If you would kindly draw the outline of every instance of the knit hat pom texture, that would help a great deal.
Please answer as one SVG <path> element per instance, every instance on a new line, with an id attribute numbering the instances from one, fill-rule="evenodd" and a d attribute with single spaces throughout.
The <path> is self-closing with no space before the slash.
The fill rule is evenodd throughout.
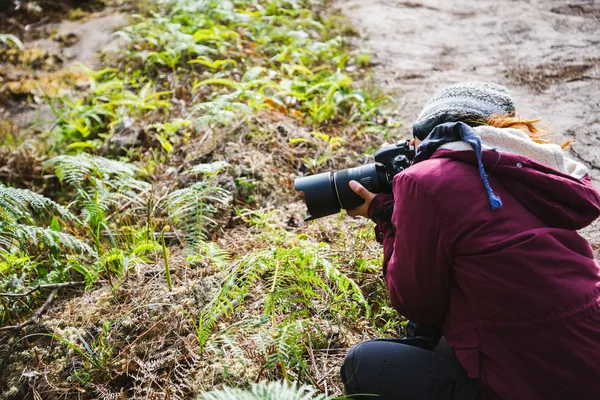
<path id="1" fill-rule="evenodd" d="M 486 119 L 495 114 L 505 115 L 514 114 L 515 110 L 514 103 L 507 89 L 499 84 L 483 82 L 469 82 L 452 85 L 436 92 L 424 107 L 413 126 L 413 136 L 423 141 L 435 127 L 444 123 L 461 121 L 469 124 Z"/>

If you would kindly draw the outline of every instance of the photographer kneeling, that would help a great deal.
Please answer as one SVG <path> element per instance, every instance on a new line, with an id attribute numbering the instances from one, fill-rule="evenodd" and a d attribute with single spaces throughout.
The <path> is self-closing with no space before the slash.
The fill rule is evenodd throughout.
<path id="1" fill-rule="evenodd" d="M 543 140 L 531 120 L 515 119 L 513 101 L 504 86 L 487 83 L 464 83 L 441 90 L 426 104 L 413 128 L 417 153 L 411 167 L 393 177 L 393 194 L 373 194 L 353 180 L 351 188 L 366 201 L 348 214 L 371 218 L 376 224 L 376 237 L 384 247 L 383 273 L 393 306 L 410 321 L 406 339 L 381 339 L 360 343 L 349 351 L 341 371 L 347 395 L 357 395 L 356 399 L 592 399 L 600 397 L 600 272 L 589 243 L 576 233 L 600 216 L 600 194 L 593 188 L 586 166 L 565 156 L 561 147 Z"/>

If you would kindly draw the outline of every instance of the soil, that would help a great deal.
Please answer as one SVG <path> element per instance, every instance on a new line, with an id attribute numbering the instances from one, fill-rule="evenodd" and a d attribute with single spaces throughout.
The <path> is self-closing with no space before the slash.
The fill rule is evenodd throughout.
<path id="1" fill-rule="evenodd" d="M 79 19 L 84 18 L 90 13 L 100 11 L 119 0 L 62 0 L 58 1 L 52 0 L 23 0 L 19 1 L 11 0 L 0 0 L 0 26 L 2 26 L 2 33 L 9 33 L 17 35 L 23 41 L 28 41 L 43 36 L 45 29 L 49 23 L 54 23 L 62 21 L 64 19 Z"/>
<path id="2" fill-rule="evenodd" d="M 411 137 L 411 125 L 426 102 L 436 90 L 454 83 L 469 81 L 491 81 L 508 87 L 515 101 L 517 110 L 522 117 L 542 119 L 541 125 L 554 134 L 558 143 L 572 137 L 575 141 L 570 154 L 586 164 L 596 185 L 600 185 L 600 3 L 595 0 L 565 2 L 556 0 L 466 0 L 454 1 L 436 0 L 414 1 L 370 0 L 347 0 L 334 3 L 361 34 L 357 45 L 371 50 L 376 84 L 392 92 L 398 104 L 398 111 L 404 122 L 400 132 L 403 137 Z M 582 232 L 591 242 L 596 252 L 596 259 L 600 258 L 600 221 Z"/>
<path id="3" fill-rule="evenodd" d="M 107 11 L 109 12 L 99 13 L 90 18 L 83 21 L 61 21 L 60 23 L 52 24 L 52 29 L 55 33 L 48 38 L 40 39 L 27 44 L 35 48 L 40 48 L 53 53 L 59 53 L 66 59 L 65 66 L 74 65 L 78 63 L 82 63 L 89 66 L 93 65 L 96 56 L 99 51 L 107 51 L 116 50 L 121 42 L 113 33 L 117 28 L 125 25 L 128 20 L 128 16 L 124 14 Z"/>
<path id="4" fill-rule="evenodd" d="M 600 182 L 600 26 L 600 3 L 593 1 L 516 0 L 404 1 L 368 0 L 338 0 L 337 5 L 362 35 L 356 39 L 355 46 L 369 48 L 373 55 L 373 68 L 376 84 L 395 96 L 403 123 L 399 135 L 410 137 L 410 126 L 424 104 L 435 90 L 456 82 L 475 80 L 493 81 L 508 86 L 523 117 L 539 117 L 556 134 L 558 142 L 572 136 L 577 142 L 573 147 L 573 155 L 587 164 L 596 182 Z M 107 389 L 90 387 L 87 397 L 94 391 L 106 391 L 104 398 L 117 398 L 122 387 L 132 387 L 141 393 L 154 391 L 147 379 L 172 369 L 186 383 L 182 388 L 194 393 L 208 388 L 202 386 L 219 374 L 209 358 L 201 359 L 193 334 L 186 330 L 189 314 L 183 314 L 184 308 L 166 310 L 157 306 L 168 301 L 192 308 L 204 303 L 216 285 L 217 271 L 206 268 L 174 270 L 174 279 L 184 283 L 174 292 L 168 292 L 161 274 L 165 266 L 159 261 L 149 269 L 132 277 L 114 293 L 109 287 L 93 288 L 80 297 L 67 298 L 59 305 L 57 301 L 38 328 L 72 338 L 76 331 L 91 337 L 97 337 L 95 324 L 114 315 L 128 315 L 118 323 L 124 325 L 115 334 L 130 341 L 123 353 L 129 352 L 116 380 Z M 127 16 L 107 8 L 99 13 L 86 14 L 81 21 L 59 21 L 53 17 L 22 20 L 1 13 L 4 0 L 0 0 L 0 22 L 8 21 L 12 32 L 19 34 L 21 25 L 36 23 L 40 33 L 23 37 L 26 49 L 16 60 L 11 52 L 4 54 L 14 65 L 0 59 L 0 117 L 11 117 L 15 125 L 25 126 L 37 119 L 51 119 L 44 100 L 34 100 L 42 92 L 38 86 L 68 78 L 64 85 L 78 89 L 78 82 L 86 80 L 84 76 L 72 75 L 77 63 L 93 67 L 96 52 L 118 45 L 112 31 L 127 21 Z M 40 387 L 59 394 L 58 389 L 46 384 L 38 370 L 47 370 L 59 377 L 70 374 L 77 365 L 74 361 L 65 364 L 68 354 L 59 346 L 54 348 L 39 341 L 40 353 L 16 352 L 12 342 L 7 345 L 10 369 L 0 382 L 14 384 L 15 396 L 29 388 Z M 315 355 L 312 362 L 326 389 L 339 393 L 341 389 L 336 371 L 348 346 L 367 338 L 343 331 L 344 338 L 335 342 L 331 349 Z M 274 175 L 282 173 L 261 168 L 259 164 L 286 165 L 271 159 L 278 156 L 232 146 L 232 152 L 241 155 L 232 164 Z M 320 234 L 324 243 L 337 240 L 340 225 L 331 219 L 308 228 Z M 252 248 L 248 230 L 235 228 L 220 243 L 223 248 L 232 248 L 231 243 Z M 600 260 L 600 222 L 582 232 L 590 240 Z M 25 95 L 3 99 L 2 87 L 7 87 L 9 79 Z M 303 204 L 289 204 L 286 214 L 301 215 L 304 211 Z M 171 256 L 172 265 L 186 265 L 184 254 L 175 252 Z M 272 125 L 286 131 L 285 121 L 270 121 L 263 130 L 272 132 Z M 226 371 L 231 376 L 257 376 L 257 371 Z M 76 9 L 86 1 L 68 0 L 66 10 Z M 284 131 L 265 148 L 278 140 L 289 141 Z M 132 304 L 149 304 L 153 307 L 130 309 Z M 300 225 L 291 218 L 287 225 Z M 273 191 L 273 187 L 263 186 L 264 191 Z M 262 177 L 265 182 L 279 181 Z M 51 376 L 48 382 L 61 380 Z M 84 399 L 86 393 L 75 394 Z M 39 4 L 53 3 L 43 0 Z"/>
<path id="5" fill-rule="evenodd" d="M 82 13 L 78 20 L 61 20 L 59 13 L 64 12 L 78 5 L 85 5 L 87 10 L 93 2 L 75 1 L 44 9 L 43 16 L 37 16 L 38 21 L 26 13 L 14 15 L 7 11 L 0 13 L 0 21 L 7 20 L 13 23 L 6 26 L 23 28 L 13 32 L 24 40 L 25 50 L 9 49 L 0 50 L 0 114 L 24 129 L 35 122 L 40 129 L 39 122 L 53 119 L 53 115 L 44 97 L 59 96 L 73 89 L 85 89 L 88 84 L 88 77 L 79 66 L 94 67 L 98 53 L 116 50 L 122 41 L 113 35 L 114 31 L 127 23 L 129 16 L 118 12 L 113 8 L 107 7 L 97 12 L 89 12 L 76 8 Z"/>

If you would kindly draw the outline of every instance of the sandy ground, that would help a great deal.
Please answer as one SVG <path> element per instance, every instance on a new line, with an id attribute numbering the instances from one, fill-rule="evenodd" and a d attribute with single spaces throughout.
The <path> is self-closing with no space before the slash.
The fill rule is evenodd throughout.
<path id="1" fill-rule="evenodd" d="M 572 148 L 572 156 L 581 160 L 588 166 L 596 185 L 600 187 L 600 1 L 512 0 L 433 0 L 411 1 L 375 0 L 339 0 L 335 4 L 361 34 L 358 45 L 369 49 L 373 56 L 375 78 L 378 85 L 391 92 L 398 102 L 398 110 L 405 123 L 400 132 L 404 136 L 411 136 L 411 125 L 425 103 L 436 90 L 454 83 L 478 80 L 495 82 L 508 87 L 515 101 L 517 110 L 522 117 L 541 118 L 543 127 L 556 134 L 557 141 L 572 137 L 577 141 Z M 598 260 L 600 256 L 600 220 L 582 232 L 592 243 Z"/>
<path id="2" fill-rule="evenodd" d="M 110 10 L 108 10 L 83 21 L 62 21 L 59 23 L 49 25 L 49 29 L 53 29 L 63 33 L 73 34 L 77 36 L 79 40 L 72 46 L 65 49 L 61 48 L 57 42 L 46 38 L 41 39 L 28 43 L 26 47 L 43 49 L 54 53 L 59 54 L 66 59 L 64 67 L 80 63 L 89 67 L 93 66 L 96 56 L 99 51 L 107 51 L 116 50 L 122 42 L 112 33 L 119 27 L 126 25 L 129 16 L 121 13 L 115 13 Z"/>
<path id="3" fill-rule="evenodd" d="M 64 20 L 59 22 L 44 24 L 40 39 L 25 42 L 25 49 L 37 49 L 44 50 L 56 56 L 62 61 L 61 70 L 82 65 L 90 68 L 94 68 L 98 51 L 109 51 L 117 49 L 123 41 L 112 33 L 130 20 L 128 15 L 116 12 L 112 9 L 108 8 L 103 11 L 90 15 L 82 21 L 72 21 Z M 34 123 L 41 127 L 48 129 L 52 126 L 53 115 L 47 102 L 43 101 L 38 105 L 26 102 L 18 102 L 10 106 L 10 102 L 0 109 L 0 115 L 7 117 L 24 128 Z M 71 46 L 62 46 L 55 40 L 51 39 L 47 32 L 56 32 L 62 35 L 69 35 L 76 38 Z M 0 76 L 0 87 L 3 82 Z"/>

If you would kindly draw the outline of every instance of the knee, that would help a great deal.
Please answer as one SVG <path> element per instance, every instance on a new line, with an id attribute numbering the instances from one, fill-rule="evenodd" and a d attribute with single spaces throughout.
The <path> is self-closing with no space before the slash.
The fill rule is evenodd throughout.
<path id="1" fill-rule="evenodd" d="M 360 393 L 359 384 L 358 369 L 362 355 L 367 343 L 372 341 L 368 341 L 357 344 L 348 351 L 346 355 L 340 371 L 341 378 L 345 389 L 346 394 Z"/>
<path id="2" fill-rule="evenodd" d="M 354 371 L 355 369 L 356 362 L 355 362 L 358 357 L 357 355 L 360 351 L 359 349 L 367 342 L 361 342 L 350 349 L 347 353 L 341 368 L 342 370 L 342 377 L 343 379 L 346 372 L 350 371 Z"/>

